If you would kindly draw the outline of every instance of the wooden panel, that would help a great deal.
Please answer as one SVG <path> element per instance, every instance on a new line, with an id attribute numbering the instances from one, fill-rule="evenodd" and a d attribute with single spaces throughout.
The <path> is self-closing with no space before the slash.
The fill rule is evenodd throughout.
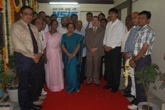
<path id="1" fill-rule="evenodd" d="M 36 0 L 40 3 L 44 3 L 55 2 L 76 2 L 81 3 L 94 4 L 114 4 L 114 0 L 59 0 L 61 1 L 57 0 Z"/>

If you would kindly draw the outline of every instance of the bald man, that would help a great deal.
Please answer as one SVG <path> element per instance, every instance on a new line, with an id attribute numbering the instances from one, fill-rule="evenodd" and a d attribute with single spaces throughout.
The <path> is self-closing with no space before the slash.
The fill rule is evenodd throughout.
<path id="1" fill-rule="evenodd" d="M 80 76 L 80 83 L 84 83 L 83 82 L 85 78 L 85 68 L 86 56 L 86 52 L 85 43 L 84 41 L 84 46 L 82 56 L 82 64 Z M 76 30 L 74 32 L 81 35 L 85 36 L 85 32 L 83 28 L 82 30 L 82 26 L 83 24 L 81 20 L 78 20 L 76 23 Z"/>
<path id="2" fill-rule="evenodd" d="M 138 12 L 134 12 L 131 16 L 132 17 L 132 21 L 133 27 L 130 31 L 130 33 L 126 41 L 124 52 L 125 52 L 125 56 L 126 62 L 130 60 L 132 55 L 132 50 L 134 39 L 136 35 L 136 34 L 138 31 L 140 27 L 138 24 L 138 14 L 139 14 Z M 130 102 L 132 103 L 130 104 L 134 104 L 134 102 L 136 99 L 136 91 L 135 87 L 134 72 L 134 67 L 133 69 L 130 65 L 130 74 L 132 86 L 131 87 L 131 94 L 127 94 L 127 96 L 131 95 L 135 96 L 134 100 Z M 135 106 L 134 106 L 135 108 L 137 107 Z"/>

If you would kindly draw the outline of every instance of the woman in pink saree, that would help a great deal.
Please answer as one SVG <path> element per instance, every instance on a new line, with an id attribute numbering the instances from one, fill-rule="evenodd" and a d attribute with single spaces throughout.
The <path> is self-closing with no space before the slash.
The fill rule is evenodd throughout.
<path id="1" fill-rule="evenodd" d="M 61 34 L 56 31 L 58 24 L 58 22 L 56 20 L 52 20 L 50 24 L 51 26 L 51 30 L 49 32 L 45 33 L 46 41 L 46 46 L 47 44 L 45 51 L 45 63 L 46 79 L 46 83 L 48 88 L 53 92 L 62 91 L 60 90 L 64 89 L 63 71 L 63 67 L 62 56 L 60 45 L 62 37 L 62 34 Z"/>

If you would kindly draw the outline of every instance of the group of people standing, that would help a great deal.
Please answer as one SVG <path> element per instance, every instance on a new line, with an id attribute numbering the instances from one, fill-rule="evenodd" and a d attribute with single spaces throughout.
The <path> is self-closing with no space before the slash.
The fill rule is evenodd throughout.
<path id="1" fill-rule="evenodd" d="M 89 86 L 93 81 L 96 86 L 100 88 L 100 80 L 102 76 L 102 64 L 104 59 L 105 63 L 105 67 L 104 78 L 107 84 L 102 89 L 107 89 L 112 88 L 111 90 L 112 94 L 117 92 L 120 84 L 121 66 L 121 47 L 124 43 L 125 48 L 122 55 L 126 60 L 131 59 L 129 60 L 131 68 L 135 68 L 135 71 L 146 65 L 151 65 L 150 56 L 155 35 L 151 28 L 148 26 L 151 15 L 147 10 L 140 13 L 133 13 L 132 17 L 131 17 L 134 27 L 128 29 L 118 18 L 118 10 L 112 7 L 109 11 L 109 16 L 106 20 L 104 13 L 100 13 L 98 16 L 94 16 L 91 12 L 86 13 L 86 18 L 87 22 L 84 23 L 80 20 L 78 20 L 78 16 L 75 14 L 71 15 L 71 17 L 65 17 L 61 18 L 61 25 L 59 25 L 57 19 L 55 15 L 47 16 L 45 12 L 42 11 L 38 14 L 33 12 L 32 8 L 27 6 L 23 6 L 20 11 L 21 19 L 13 24 L 10 33 L 12 40 L 14 56 L 14 59 L 19 79 L 19 85 L 18 89 L 19 103 L 21 110 L 32 110 L 41 109 L 43 101 L 42 101 L 46 96 L 42 97 L 41 92 L 45 81 L 48 88 L 53 92 L 62 91 L 65 83 L 67 93 L 76 92 L 80 92 L 80 83 L 85 83 L 84 86 Z M 137 101 L 133 107 L 134 107 L 141 101 L 145 100 L 145 93 L 143 96 L 141 95 L 142 91 L 137 88 L 141 88 L 141 85 L 136 85 L 136 97 Z M 123 39 L 126 34 L 129 36 L 127 40 L 123 41 Z M 136 84 L 136 80 L 131 80 L 134 81 Z M 131 33 L 126 33 L 129 31 Z M 140 91 L 140 94 L 137 93 Z M 135 18 L 135 14 L 137 15 Z"/>
<path id="2" fill-rule="evenodd" d="M 132 110 L 136 110 L 137 108 L 138 103 L 142 102 L 147 101 L 145 92 L 144 88 L 142 84 L 138 84 L 137 81 L 138 80 L 134 75 L 135 72 L 141 69 L 146 66 L 150 66 L 151 64 L 151 55 L 153 46 L 153 42 L 155 38 L 155 34 L 151 27 L 149 25 L 151 17 L 151 13 L 148 11 L 143 11 L 141 12 L 133 12 L 131 16 L 127 16 L 126 20 L 126 24 L 130 24 L 131 25 L 126 25 L 128 30 L 122 42 L 122 46 L 124 44 L 122 52 L 122 58 L 123 56 L 126 61 L 126 65 L 128 63 L 129 65 L 130 75 L 128 78 L 128 86 L 124 89 L 122 90 L 124 94 L 124 96 L 128 97 L 132 97 L 134 98 L 130 103 L 130 105 L 128 105 L 128 108 Z M 133 28 L 128 28 L 131 26 Z"/>

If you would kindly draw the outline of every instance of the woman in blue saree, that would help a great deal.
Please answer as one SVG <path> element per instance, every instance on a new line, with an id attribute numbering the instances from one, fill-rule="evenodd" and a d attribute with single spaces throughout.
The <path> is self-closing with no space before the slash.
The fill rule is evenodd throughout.
<path id="1" fill-rule="evenodd" d="M 82 54 L 83 40 L 83 36 L 75 33 L 74 34 L 75 26 L 73 23 L 68 23 L 67 25 L 68 33 L 64 34 L 63 34 L 61 43 L 61 47 L 63 52 L 63 59 L 65 71 L 66 89 L 66 91 L 70 93 L 76 91 L 74 92 L 78 92 L 80 88 L 79 75 L 79 74 L 81 70 L 80 67 L 81 69 L 81 58 Z"/>

